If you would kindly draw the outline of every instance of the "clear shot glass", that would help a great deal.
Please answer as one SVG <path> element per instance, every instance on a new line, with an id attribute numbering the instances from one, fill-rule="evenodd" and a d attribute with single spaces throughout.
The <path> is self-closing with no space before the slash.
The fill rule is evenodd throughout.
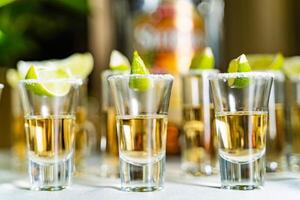
<path id="1" fill-rule="evenodd" d="M 173 79 L 172 75 L 117 75 L 108 77 L 114 99 L 116 111 L 117 130 L 119 142 L 120 173 L 121 183 L 121 189 L 124 191 L 138 191 L 142 192 L 158 190 L 162 188 L 164 184 L 165 170 L 166 139 L 167 129 L 168 109 Z M 133 84 L 138 87 L 132 87 Z"/>
<path id="2" fill-rule="evenodd" d="M 119 155 L 118 140 L 116 122 L 116 113 L 112 96 L 112 92 L 107 78 L 113 75 L 129 74 L 130 71 L 106 70 L 104 70 L 101 75 L 102 91 L 102 109 L 101 107 L 102 113 L 102 126 L 100 146 L 101 147 L 102 161 L 100 168 L 101 174 L 99 175 L 106 177 L 119 177 Z"/>
<path id="3" fill-rule="evenodd" d="M 264 161 L 266 146 L 266 137 L 268 126 L 268 110 L 270 93 L 273 80 L 273 76 L 269 73 L 257 72 L 253 73 L 250 72 L 246 73 L 229 73 L 219 74 L 210 78 L 210 82 L 214 103 L 217 133 L 218 137 L 218 147 L 220 168 L 221 182 L 221 188 L 243 190 L 249 190 L 262 187 L 264 182 L 265 166 Z"/>
<path id="4" fill-rule="evenodd" d="M 182 116 L 183 121 L 182 150 L 181 166 L 184 171 L 195 176 L 206 175 L 210 175 L 217 172 L 216 165 L 217 156 L 216 149 L 217 144 L 216 136 L 214 108 L 209 88 L 209 82 L 208 77 L 217 74 L 219 70 L 191 70 L 190 72 L 182 76 L 183 109 Z"/>
<path id="5" fill-rule="evenodd" d="M 27 145 L 28 163 L 28 170 L 32 190 L 41 190 L 52 191 L 61 190 L 70 185 L 73 171 L 73 159 L 75 136 L 75 114 L 77 106 L 78 96 L 79 89 L 82 81 L 78 79 L 52 79 L 46 80 L 38 79 L 36 80 L 23 80 L 19 82 L 19 86 L 24 113 L 25 128 Z M 48 87 L 60 92 L 54 94 L 48 93 L 47 96 L 41 87 Z"/>
<path id="6" fill-rule="evenodd" d="M 289 129 L 287 154 L 288 166 L 289 170 L 295 172 L 299 172 L 300 170 L 300 133 L 299 135 L 300 127 L 300 76 L 298 75 L 294 75 L 296 76 L 291 77 L 288 83 L 287 97 L 289 106 L 287 107 L 288 111 L 288 117 L 289 121 L 288 123 Z"/>
<path id="7" fill-rule="evenodd" d="M 274 79 L 270 94 L 269 107 L 269 122 L 266 138 L 266 172 L 276 172 L 283 171 L 286 167 L 286 161 L 284 153 L 285 149 L 286 126 L 285 107 L 285 78 L 283 73 L 279 71 L 267 71 L 274 76 Z"/>

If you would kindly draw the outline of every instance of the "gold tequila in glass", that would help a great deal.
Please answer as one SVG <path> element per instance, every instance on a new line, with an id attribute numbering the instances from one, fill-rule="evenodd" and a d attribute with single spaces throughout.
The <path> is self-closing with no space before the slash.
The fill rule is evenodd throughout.
<path id="1" fill-rule="evenodd" d="M 22 164 L 25 160 L 26 162 L 26 137 L 24 127 L 24 117 L 23 113 L 16 115 L 13 113 L 12 132 L 12 138 L 13 142 L 12 145 L 12 149 L 13 155 L 17 158 L 17 162 L 19 163 L 21 168 L 22 168 Z"/>
<path id="2" fill-rule="evenodd" d="M 97 137 L 95 128 L 94 124 L 89 121 L 88 116 L 88 105 L 87 88 L 88 80 L 87 79 L 83 80 L 83 84 L 80 86 L 79 95 L 78 105 L 76 109 L 76 118 L 75 125 L 76 123 L 75 134 L 75 152 L 74 156 L 75 168 L 76 172 L 81 172 L 85 173 L 88 169 L 89 168 L 87 160 L 92 152 L 92 149 L 95 148 L 96 141 L 96 137 Z"/>
<path id="3" fill-rule="evenodd" d="M 119 176 L 119 151 L 117 131 L 116 122 L 116 117 L 115 119 L 116 113 L 115 108 L 113 103 L 112 92 L 107 79 L 110 76 L 120 74 L 128 74 L 129 71 L 106 70 L 101 74 L 102 88 L 102 116 L 103 120 L 102 124 L 103 130 L 102 128 L 101 139 L 100 143 L 102 154 L 102 159 L 103 161 L 101 165 L 101 176 Z"/>
<path id="4" fill-rule="evenodd" d="M 296 172 L 300 172 L 300 136 L 299 132 L 300 128 L 300 94 L 300 77 L 297 75 L 293 76 L 295 77 L 291 77 L 288 83 L 288 96 L 287 94 L 288 100 L 288 105 L 291 105 L 288 107 L 289 127 L 289 133 L 288 141 L 289 145 L 287 159 L 288 157 L 288 164 L 289 170 Z"/>
<path id="5" fill-rule="evenodd" d="M 75 120 L 75 116 L 71 115 L 67 115 L 55 116 L 50 115 L 45 117 L 43 116 L 25 116 L 25 127 L 28 139 L 27 140 L 28 144 L 27 145 L 29 149 L 29 154 L 28 152 L 30 162 L 33 162 L 29 166 L 35 165 L 35 163 L 46 162 L 51 162 L 52 159 L 59 161 L 69 160 L 72 155 L 73 151 L 74 138 L 75 134 L 74 130 Z M 52 175 L 45 175 L 45 178 L 50 178 Z"/>
<path id="6" fill-rule="evenodd" d="M 34 80 L 22 80 L 19 85 L 24 114 L 25 128 L 27 145 L 28 163 L 28 170 L 32 190 L 43 190 L 52 191 L 64 189 L 70 185 L 73 171 L 73 159 L 75 140 L 75 110 L 77 106 L 78 94 L 79 88 L 82 82 L 78 79 L 51 79 L 47 80 L 38 79 Z M 50 95 L 39 92 L 41 90 L 40 87 L 45 84 L 49 85 L 53 88 L 65 87 L 64 93 L 60 93 L 59 95 Z"/>
<path id="7" fill-rule="evenodd" d="M 21 171 L 25 170 L 26 158 L 26 137 L 24 127 L 24 114 L 22 110 L 20 96 L 16 83 L 14 83 L 9 82 L 9 78 L 8 78 L 8 82 L 10 83 L 11 101 L 11 107 L 12 119 L 10 123 L 11 128 L 12 132 L 12 151 L 14 163 L 14 167 Z M 10 72 L 13 72 L 9 70 L 7 73 L 7 77 L 8 77 Z"/>
<path id="8" fill-rule="evenodd" d="M 119 132 L 120 144 L 120 158 L 121 168 L 126 170 L 120 175 L 125 181 L 123 187 L 126 187 L 127 177 L 134 176 L 134 182 L 128 184 L 128 187 L 132 187 L 132 183 L 137 182 L 135 191 L 145 191 L 157 189 L 155 185 L 162 185 L 163 181 L 163 173 L 165 169 L 166 138 L 167 128 L 167 116 L 165 115 L 142 116 L 123 116 L 117 117 L 117 124 Z M 146 182 L 150 178 L 149 188 L 139 188 L 139 182 Z M 151 178 L 149 174 L 143 170 L 151 163 Z"/>
<path id="9" fill-rule="evenodd" d="M 164 184 L 165 170 L 166 139 L 167 129 L 167 118 L 169 101 L 173 78 L 169 75 L 116 75 L 109 77 L 109 80 L 115 102 L 116 117 L 119 148 L 120 168 L 121 190 L 126 191 L 137 191 L 141 192 L 158 190 L 162 188 Z M 134 80 L 134 83 L 145 83 L 147 80 L 147 85 L 146 89 L 132 88 L 129 84 L 129 80 Z"/>
<path id="10" fill-rule="evenodd" d="M 116 121 L 116 117 L 115 108 L 111 107 L 109 107 L 105 110 L 104 111 L 104 120 L 106 123 L 106 137 L 107 139 L 106 144 L 106 148 L 105 150 L 107 155 L 109 155 L 112 157 L 118 157 L 118 143 L 117 132 Z"/>
<path id="11" fill-rule="evenodd" d="M 267 136 L 266 142 L 266 168 L 267 172 L 274 172 L 283 170 L 285 167 L 284 160 L 285 138 L 285 116 L 283 104 L 278 103 L 275 106 L 275 123 L 270 121 L 274 119 L 270 116 L 269 117 L 269 130 L 266 136 Z M 271 115 L 271 111 L 270 114 L 268 114 Z"/>
<path id="12" fill-rule="evenodd" d="M 219 154 L 223 159 L 230 160 L 233 162 L 241 163 L 245 162 L 246 164 L 250 160 L 255 160 L 262 157 L 265 153 L 266 139 L 266 133 L 268 120 L 268 116 L 267 112 L 259 112 L 237 111 L 239 112 L 216 113 L 216 125 L 218 133 L 219 139 Z M 227 174 L 222 175 L 226 176 Z"/>
<path id="13" fill-rule="evenodd" d="M 210 175 L 216 172 L 216 138 L 214 110 L 210 93 L 209 88 L 208 76 L 217 74 L 218 70 L 191 70 L 189 73 L 182 76 L 183 94 L 183 126 L 182 162 L 181 167 L 186 172 L 196 176 L 201 175 Z"/>
<path id="14" fill-rule="evenodd" d="M 210 78 L 210 82 L 214 101 L 215 114 L 216 120 L 216 129 L 218 137 L 218 143 L 221 183 L 222 188 L 244 190 L 249 190 L 262 187 L 264 182 L 265 165 L 264 160 L 266 148 L 266 136 L 268 128 L 268 116 L 269 100 L 273 77 L 271 73 L 255 72 L 256 73 L 248 72 L 246 73 L 229 73 L 219 74 Z"/>
<path id="15" fill-rule="evenodd" d="M 89 139 L 90 139 L 88 134 L 89 134 L 86 130 L 84 126 L 86 122 L 87 118 L 87 110 L 85 106 L 78 106 L 76 110 L 76 118 L 75 125 L 76 123 L 75 133 L 76 131 L 75 138 L 75 152 L 74 159 L 76 170 L 77 171 L 79 167 L 80 169 L 85 156 L 87 156 L 89 153 L 89 147 L 90 149 L 89 143 Z"/>
<path id="16" fill-rule="evenodd" d="M 292 149 L 293 154 L 298 155 L 300 155 L 300 134 L 298 134 L 298 132 L 300 129 L 300 105 L 296 105 L 291 107 L 291 121 L 292 135 L 291 139 Z M 297 168 L 295 165 L 294 168 Z M 297 170 L 300 170 L 300 166 L 299 169 Z"/>
<path id="17" fill-rule="evenodd" d="M 274 77 L 274 82 L 271 89 L 269 103 L 269 117 L 268 121 L 269 125 L 267 131 L 266 138 L 266 172 L 277 172 L 286 169 L 284 152 L 285 148 L 285 134 L 286 130 L 285 123 L 286 122 L 285 115 L 284 102 L 285 104 L 284 97 L 284 81 L 285 79 L 283 73 L 276 71 L 269 71 Z"/>

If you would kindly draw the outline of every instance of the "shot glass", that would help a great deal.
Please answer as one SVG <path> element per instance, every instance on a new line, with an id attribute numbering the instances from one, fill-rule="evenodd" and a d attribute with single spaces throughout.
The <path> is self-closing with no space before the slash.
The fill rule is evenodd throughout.
<path id="1" fill-rule="evenodd" d="M 120 174 L 121 182 L 121 190 L 126 191 L 137 191 L 142 192 L 158 190 L 162 188 L 164 184 L 165 170 L 166 139 L 167 129 L 168 109 L 173 79 L 172 75 L 116 75 L 108 77 L 114 99 L 116 111 L 117 130 L 119 142 Z M 132 88 L 129 81 L 134 81 L 134 84 L 141 84 L 144 88 Z"/>
<path id="2" fill-rule="evenodd" d="M 74 155 L 75 171 L 75 175 L 79 175 L 83 173 L 83 174 L 89 171 L 89 167 L 88 158 L 90 158 L 92 153 L 95 148 L 97 135 L 95 125 L 89 120 L 88 105 L 88 79 L 83 79 L 79 91 L 79 96 L 76 111 L 76 118 L 75 122 L 76 126 L 75 133 L 75 151 Z"/>
<path id="3" fill-rule="evenodd" d="M 266 137 L 266 172 L 276 172 L 283 171 L 286 167 L 284 152 L 285 148 L 285 135 L 286 129 L 285 120 L 286 122 L 285 113 L 285 95 L 284 97 L 285 78 L 283 73 L 279 71 L 268 71 L 273 75 L 274 79 L 270 94 L 269 107 L 269 124 Z"/>
<path id="4" fill-rule="evenodd" d="M 217 158 L 216 149 L 216 131 L 214 123 L 215 118 L 214 113 L 214 109 L 211 96 L 209 89 L 209 84 L 208 77 L 217 74 L 219 70 L 194 70 L 182 76 L 183 110 L 183 115 L 182 160 L 181 167 L 186 172 L 195 176 L 204 175 L 210 175 L 217 172 L 216 167 L 216 156 Z"/>
<path id="5" fill-rule="evenodd" d="M 3 87 L 4 89 L 4 86 L 1 82 L 0 85 L 0 96 L 1 98 Z"/>
<path id="6" fill-rule="evenodd" d="M 288 107 L 289 126 L 288 145 L 287 155 L 288 165 L 289 170 L 296 172 L 300 172 L 300 136 L 299 132 L 300 128 L 300 76 L 298 75 L 297 75 L 293 77 L 288 81 L 288 98 L 287 96 L 289 106 Z"/>
<path id="7" fill-rule="evenodd" d="M 117 130 L 116 124 L 116 120 L 115 116 L 116 114 L 110 86 L 109 87 L 108 77 L 114 75 L 129 74 L 129 71 L 106 70 L 101 73 L 102 89 L 102 115 L 103 119 L 102 124 L 103 129 L 102 129 L 100 145 L 102 154 L 101 173 L 100 175 L 106 177 L 119 177 L 119 154 Z"/>
<path id="8" fill-rule="evenodd" d="M 70 185 L 73 171 L 73 159 L 75 135 L 75 114 L 77 106 L 79 88 L 82 82 L 80 79 L 52 79 L 46 80 L 39 79 L 35 80 L 23 80 L 19 82 L 19 86 L 24 113 L 25 128 L 27 145 L 28 163 L 28 170 L 32 190 L 43 190 L 52 191 L 61 190 Z M 53 88 L 64 88 L 62 93 L 54 95 L 45 95 L 41 91 L 41 86 L 47 86 Z"/>
<path id="9" fill-rule="evenodd" d="M 216 127 L 218 138 L 218 147 L 220 168 L 221 182 L 221 188 L 243 190 L 249 190 L 262 187 L 264 182 L 265 166 L 264 161 L 266 145 L 266 135 L 268 127 L 268 109 L 269 99 L 273 78 L 269 73 L 258 72 L 254 73 L 249 72 L 247 73 L 229 73 L 219 74 L 210 78 L 210 83 L 213 96 L 216 122 Z"/>

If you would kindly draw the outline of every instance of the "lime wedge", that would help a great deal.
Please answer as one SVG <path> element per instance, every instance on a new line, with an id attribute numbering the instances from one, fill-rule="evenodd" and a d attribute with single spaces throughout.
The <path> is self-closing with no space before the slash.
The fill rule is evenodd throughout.
<path id="1" fill-rule="evenodd" d="M 245 55 L 243 53 L 242 55 L 235 59 L 231 60 L 228 70 L 229 73 L 242 72 L 250 72 L 251 70 L 251 68 L 247 59 Z M 244 77 L 242 78 L 230 78 L 228 81 L 228 85 L 231 87 L 241 88 L 246 87 L 249 83 L 249 79 Z"/>
<path id="2" fill-rule="evenodd" d="M 252 70 L 281 70 L 283 66 L 284 62 L 284 58 L 282 54 L 280 53 L 276 53 L 278 54 L 253 54 L 247 55 L 248 60 L 251 66 Z"/>
<path id="3" fill-rule="evenodd" d="M 295 57 L 286 58 L 284 64 L 283 68 L 283 72 L 290 78 L 294 77 L 295 76 L 299 76 L 300 74 L 300 56 L 293 56 Z"/>
<path id="4" fill-rule="evenodd" d="M 109 65 L 111 70 L 122 71 L 126 71 L 130 70 L 130 64 L 126 56 L 123 55 L 123 54 L 116 50 L 113 50 L 111 54 L 110 61 Z"/>
<path id="5" fill-rule="evenodd" d="M 21 78 L 25 78 L 25 76 L 30 66 L 33 65 L 39 68 L 41 67 L 50 68 L 56 68 L 65 69 L 70 71 L 74 77 L 82 78 L 83 79 L 87 78 L 93 69 L 94 62 L 93 59 L 92 55 L 90 53 L 86 53 L 80 54 L 81 53 L 76 53 L 64 59 L 57 60 L 57 59 L 41 61 L 20 61 L 17 63 L 17 67 L 20 74 Z"/>
<path id="6" fill-rule="evenodd" d="M 16 69 L 9 69 L 6 73 L 6 78 L 8 83 L 12 88 L 16 88 L 18 84 L 18 81 L 22 79 L 21 78 L 20 75 Z"/>
<path id="7" fill-rule="evenodd" d="M 50 82 L 44 81 L 46 82 L 36 83 L 37 82 L 28 83 L 26 86 L 27 89 L 32 91 L 33 92 L 38 95 L 45 96 L 65 96 L 69 91 L 71 86 L 69 82 L 59 82 L 61 81 L 54 82 Z M 44 68 L 46 67 L 40 68 L 31 65 L 25 77 L 26 80 L 31 79 L 35 80 L 37 79 L 41 80 L 58 79 L 70 78 L 71 76 L 70 72 L 67 71 L 69 70 L 62 69 Z"/>
<path id="8" fill-rule="evenodd" d="M 135 52 L 134 50 L 132 63 L 131 70 L 131 74 L 144 75 L 150 74 L 143 61 L 136 50 Z M 130 77 L 129 83 L 129 87 L 136 90 L 141 91 L 145 91 L 149 89 L 150 86 L 151 88 L 151 81 L 149 78 L 145 77 Z"/>
<path id="9" fill-rule="evenodd" d="M 93 56 L 89 53 L 85 53 L 81 54 L 80 53 L 76 53 L 58 62 L 56 66 L 60 67 L 58 68 L 68 69 L 70 70 L 73 76 L 84 79 L 88 77 L 88 75 L 92 72 L 94 64 Z M 54 65 L 56 64 L 55 62 Z"/>
<path id="10" fill-rule="evenodd" d="M 191 64 L 190 69 L 210 69 L 214 68 L 214 62 L 215 64 L 213 53 L 211 48 L 210 47 L 206 47 L 202 52 L 199 52 L 195 54 L 192 60 Z"/>

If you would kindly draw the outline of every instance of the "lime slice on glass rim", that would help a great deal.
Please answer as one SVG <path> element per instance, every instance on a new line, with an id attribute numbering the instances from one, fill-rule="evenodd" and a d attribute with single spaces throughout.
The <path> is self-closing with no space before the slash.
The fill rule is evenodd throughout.
<path id="1" fill-rule="evenodd" d="M 134 90 L 143 92 L 148 90 L 151 86 L 151 79 L 148 78 L 143 76 L 131 76 L 129 80 L 129 87 Z M 143 61 L 136 50 L 135 52 L 134 50 L 132 63 L 131 70 L 131 74 L 138 75 L 146 75 L 150 74 L 149 70 L 146 67 Z"/>
<path id="2" fill-rule="evenodd" d="M 283 68 L 283 72 L 290 78 L 292 78 L 296 76 L 299 76 L 300 74 L 300 56 L 294 56 L 292 57 L 286 58 L 284 64 Z"/>
<path id="3" fill-rule="evenodd" d="M 265 70 L 281 70 L 284 64 L 284 56 L 280 53 L 276 53 L 278 54 L 251 54 L 247 55 L 247 57 L 248 61 L 251 66 L 252 70 L 260 70 L 258 71 Z"/>
<path id="4" fill-rule="evenodd" d="M 55 69 L 51 68 L 51 69 L 43 67 L 39 68 L 32 65 L 31 65 L 25 77 L 25 80 L 32 80 L 34 81 L 26 83 L 26 88 L 31 91 L 38 95 L 43 96 L 55 97 L 64 96 L 68 93 L 71 87 L 70 82 L 64 81 L 58 81 L 60 80 L 67 79 L 72 77 L 71 73 L 68 70 L 64 69 Z M 41 82 L 35 81 L 33 80 L 41 80 Z M 57 78 L 57 81 L 53 81 L 51 80 L 56 80 Z"/>
<path id="5" fill-rule="evenodd" d="M 244 72 L 250 72 L 251 70 L 251 68 L 247 59 L 245 55 L 243 53 L 242 55 L 235 59 L 231 60 L 230 65 L 229 63 L 228 71 L 229 73 Z M 237 88 L 241 88 L 246 87 L 249 83 L 249 79 L 245 77 L 239 77 L 237 78 L 231 78 L 228 80 L 228 84 L 230 87 Z"/>
<path id="6" fill-rule="evenodd" d="M 195 54 L 192 60 L 190 67 L 190 69 L 210 69 L 214 68 L 214 66 L 215 62 L 213 53 L 211 48 L 210 47 L 206 47 L 202 52 L 199 52 Z"/>
<path id="7" fill-rule="evenodd" d="M 39 68 L 54 68 L 66 70 L 69 70 L 73 76 L 79 78 L 83 79 L 87 78 L 93 69 L 94 63 L 92 55 L 89 53 L 76 53 L 64 59 L 58 59 L 39 61 L 20 61 L 17 63 L 17 67 L 20 74 L 21 78 L 25 78 L 26 74 L 31 66 L 32 65 Z"/>
<path id="8" fill-rule="evenodd" d="M 116 71 L 129 71 L 130 69 L 130 64 L 128 58 L 118 51 L 117 50 L 113 50 L 111 54 L 110 61 L 109 65 L 111 70 Z"/>

